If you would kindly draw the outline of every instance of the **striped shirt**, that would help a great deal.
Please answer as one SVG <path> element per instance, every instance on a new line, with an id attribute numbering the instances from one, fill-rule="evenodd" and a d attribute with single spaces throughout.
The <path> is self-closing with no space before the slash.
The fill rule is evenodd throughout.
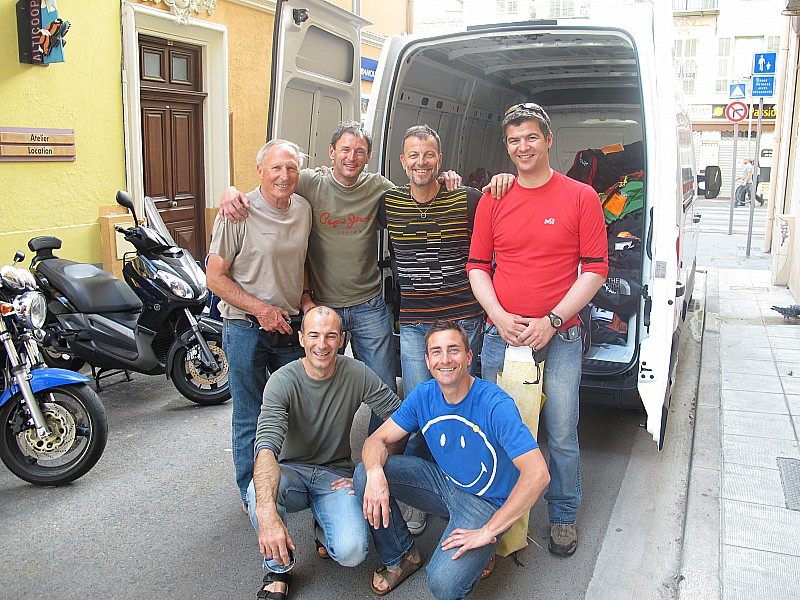
<path id="1" fill-rule="evenodd" d="M 401 293 L 400 322 L 405 324 L 418 323 L 431 323 L 439 319 L 456 320 L 476 317 L 483 314 L 483 310 L 473 295 L 465 268 L 468 257 L 474 216 L 481 193 L 476 189 L 463 186 L 448 192 L 443 186 L 430 202 L 421 204 L 412 198 L 409 184 L 386 191 L 382 198 L 379 220 L 387 227 L 393 250 L 395 272 Z"/>

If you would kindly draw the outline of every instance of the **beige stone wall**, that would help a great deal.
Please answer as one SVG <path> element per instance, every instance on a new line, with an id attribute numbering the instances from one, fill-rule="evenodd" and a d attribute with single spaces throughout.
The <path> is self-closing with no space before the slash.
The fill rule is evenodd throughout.
<path id="1" fill-rule="evenodd" d="M 274 13 L 253 8 L 225 0 L 220 0 L 211 20 L 225 24 L 228 29 L 229 117 L 230 135 L 231 183 L 240 189 L 249 191 L 258 185 L 255 161 L 257 151 L 266 142 L 274 18 Z M 213 199 L 213 204 L 218 205 L 218 199 Z"/>

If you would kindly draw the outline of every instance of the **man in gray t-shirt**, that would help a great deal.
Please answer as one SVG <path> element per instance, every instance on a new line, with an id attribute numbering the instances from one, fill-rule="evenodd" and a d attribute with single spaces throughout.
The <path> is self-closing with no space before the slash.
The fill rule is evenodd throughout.
<path id="1" fill-rule="evenodd" d="M 285 514 L 311 508 L 315 517 L 318 552 L 323 556 L 329 556 L 344 566 L 356 566 L 364 560 L 368 547 L 368 529 L 359 500 L 354 494 L 352 478 L 354 467 L 351 457 L 350 436 L 354 415 L 363 402 L 382 418 L 388 418 L 400 405 L 400 399 L 363 363 L 337 353 L 344 342 L 341 321 L 333 309 L 318 305 L 305 314 L 299 337 L 306 356 L 273 373 L 265 387 L 255 443 L 256 458 L 252 483 L 248 489 L 248 504 L 251 520 L 258 533 L 259 548 L 267 571 L 261 592 L 287 595 L 291 577 L 294 545 L 284 521 Z"/>
<path id="2" fill-rule="evenodd" d="M 282 140 L 272 140 L 259 151 L 257 162 L 261 185 L 247 195 L 251 206 L 251 218 L 235 223 L 219 218 L 215 221 L 207 269 L 208 287 L 221 298 L 220 311 L 224 319 L 223 344 L 229 367 L 229 379 L 233 401 L 232 424 L 232 451 L 238 488 L 244 502 L 253 470 L 253 454 L 256 426 L 268 370 L 272 372 L 304 355 L 290 322 L 311 306 L 310 296 L 304 294 L 304 268 L 311 222 L 311 209 L 307 201 L 294 193 L 302 164 L 302 152 L 295 144 Z"/>
<path id="3" fill-rule="evenodd" d="M 381 379 L 391 390 L 396 391 L 396 371 L 391 319 L 383 297 L 381 273 L 377 265 L 378 254 L 377 237 L 378 225 L 376 220 L 382 193 L 395 186 L 380 174 L 364 172 L 372 151 L 372 137 L 358 122 L 343 122 L 334 133 L 328 150 L 333 167 L 325 173 L 304 169 L 300 176 L 297 192 L 309 200 L 314 214 L 308 250 L 309 281 L 314 301 L 334 308 L 342 319 L 344 328 L 351 336 L 355 352 Z M 229 219 L 237 221 L 247 216 L 248 199 L 230 186 L 224 193 L 220 203 L 220 213 Z M 462 181 L 456 172 L 448 171 L 441 175 L 449 190 L 458 187 Z M 369 424 L 371 433 L 381 422 L 374 417 Z"/>

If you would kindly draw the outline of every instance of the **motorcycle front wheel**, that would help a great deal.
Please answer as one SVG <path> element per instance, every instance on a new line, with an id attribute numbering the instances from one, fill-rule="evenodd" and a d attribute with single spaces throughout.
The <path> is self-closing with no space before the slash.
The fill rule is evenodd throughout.
<path id="1" fill-rule="evenodd" d="M 34 394 L 43 412 L 50 434 L 45 438 L 38 438 L 35 428 L 29 425 L 30 418 L 22 393 L 17 393 L 0 408 L 0 458 L 9 470 L 18 477 L 34 485 L 47 486 L 58 486 L 74 481 L 85 474 L 97 463 L 105 448 L 108 435 L 108 426 L 105 408 L 95 392 L 85 383 L 54 387 Z"/>
<path id="2" fill-rule="evenodd" d="M 197 342 L 188 347 L 180 346 L 175 352 L 170 377 L 178 391 L 189 400 L 202 405 L 217 405 L 225 402 L 231 397 L 228 380 L 228 363 L 222 347 L 222 336 L 212 333 L 204 332 L 203 336 L 216 360 L 219 369 L 216 373 L 204 366 L 200 358 L 201 348 Z"/>

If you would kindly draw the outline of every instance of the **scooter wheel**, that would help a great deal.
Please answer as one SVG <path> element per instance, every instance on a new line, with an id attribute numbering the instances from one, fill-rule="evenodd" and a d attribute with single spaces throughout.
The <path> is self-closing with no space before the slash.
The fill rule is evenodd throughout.
<path id="1" fill-rule="evenodd" d="M 196 344 L 187 348 L 183 346 L 176 350 L 170 375 L 171 380 L 180 393 L 193 402 L 203 405 L 214 405 L 224 403 L 231 397 L 228 380 L 228 374 L 229 366 L 223 350 L 221 336 L 205 333 L 204 337 L 220 369 L 216 372 L 212 372 L 205 367 L 200 359 L 200 347 Z"/>

